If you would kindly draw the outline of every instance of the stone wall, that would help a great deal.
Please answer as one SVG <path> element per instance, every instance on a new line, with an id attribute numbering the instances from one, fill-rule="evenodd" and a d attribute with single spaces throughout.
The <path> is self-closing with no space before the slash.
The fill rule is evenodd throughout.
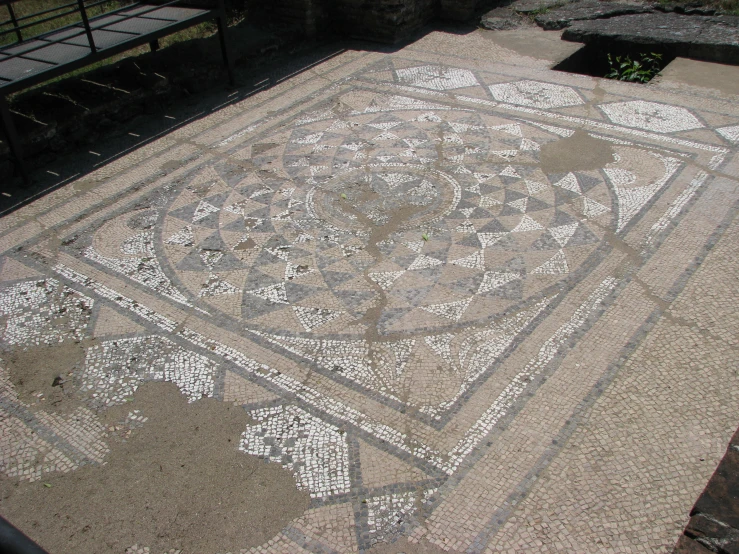
<path id="1" fill-rule="evenodd" d="M 455 21 L 465 21 L 469 19 L 474 15 L 477 8 L 480 3 L 480 0 L 440 0 L 441 4 L 440 9 L 440 15 L 442 19 L 447 19 Z"/>
<path id="2" fill-rule="evenodd" d="M 440 0 L 324 0 L 332 19 L 332 26 L 338 34 L 388 43 L 396 43 L 411 37 L 415 32 L 437 15 Z"/>
<path id="3" fill-rule="evenodd" d="M 318 33 L 322 25 L 325 25 L 327 16 L 324 4 L 326 0 L 271 0 L 267 3 L 260 3 L 259 8 L 268 13 L 274 20 L 284 24 L 294 24 L 307 38 L 314 38 Z"/>
<path id="4" fill-rule="evenodd" d="M 437 17 L 448 20 L 459 21 L 469 20 L 474 14 L 479 5 L 486 0 L 271 0 L 267 4 L 260 3 L 259 8 L 268 12 L 274 20 L 284 23 L 293 23 L 307 36 L 312 38 L 329 30 L 339 36 L 365 39 L 378 42 L 394 44 L 411 38 L 419 29 Z"/>

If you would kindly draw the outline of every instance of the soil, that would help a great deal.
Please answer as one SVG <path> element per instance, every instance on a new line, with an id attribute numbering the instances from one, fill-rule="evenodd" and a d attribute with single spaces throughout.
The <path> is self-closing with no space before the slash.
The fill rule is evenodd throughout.
<path id="1" fill-rule="evenodd" d="M 604 140 L 591 137 L 586 131 L 578 130 L 572 136 L 544 145 L 541 150 L 541 169 L 545 174 L 562 173 L 598 169 L 614 161 L 614 155 L 611 143 Z"/>
<path id="2" fill-rule="evenodd" d="M 562 41 L 558 33 L 544 31 L 533 25 L 529 25 L 513 30 L 494 31 L 482 30 L 477 31 L 482 37 L 518 54 L 524 56 L 547 60 L 555 63 L 564 60 L 583 46 L 579 44 Z"/>
<path id="3" fill-rule="evenodd" d="M 80 405 L 73 392 L 70 375 L 84 363 L 86 349 L 91 341 L 87 340 L 83 342 L 66 341 L 57 345 L 39 347 L 2 353 L 2 357 L 8 367 L 12 384 L 19 395 L 20 400 L 29 405 L 41 407 L 46 410 L 68 414 Z"/>
<path id="4" fill-rule="evenodd" d="M 119 434 L 111 434 L 111 452 L 105 465 L 80 469 L 71 473 L 50 475 L 31 483 L 0 477 L 0 513 L 52 554 L 107 553 L 120 554 L 134 544 L 149 546 L 152 552 L 165 552 L 172 548 L 199 554 L 238 550 L 261 544 L 273 537 L 290 521 L 302 515 L 309 505 L 309 493 L 297 489 L 292 474 L 279 466 L 238 451 L 239 439 L 249 420 L 244 409 L 212 399 L 203 399 L 190 404 L 173 383 L 147 383 L 138 389 L 132 402 L 108 410 L 103 416 L 109 430 L 135 410 L 148 419 L 141 428 Z"/>
<path id="5" fill-rule="evenodd" d="M 658 83 L 668 83 L 679 86 L 682 84 L 694 87 L 708 88 L 727 95 L 739 95 L 739 67 L 735 66 L 705 62 L 681 58 L 677 58 L 664 69 L 658 79 Z"/>

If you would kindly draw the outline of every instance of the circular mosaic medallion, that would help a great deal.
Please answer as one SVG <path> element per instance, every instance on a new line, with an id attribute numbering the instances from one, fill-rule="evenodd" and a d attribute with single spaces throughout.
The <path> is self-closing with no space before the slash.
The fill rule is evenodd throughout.
<path id="1" fill-rule="evenodd" d="M 309 216 L 323 220 L 344 230 L 356 232 L 370 231 L 373 226 L 382 226 L 397 220 L 397 229 L 417 229 L 439 220 L 457 207 L 461 197 L 461 188 L 456 179 L 445 173 L 419 165 L 385 163 L 355 170 L 333 178 L 321 186 L 315 186 L 307 193 L 312 210 Z"/>
<path id="2" fill-rule="evenodd" d="M 615 204 L 619 189 L 632 197 L 666 171 L 662 161 L 635 148 L 619 146 L 611 164 L 591 170 L 546 174 L 540 168 L 540 149 L 567 136 L 552 127 L 458 110 L 395 109 L 390 112 L 315 112 L 298 121 L 292 130 L 266 135 L 232 154 L 248 162 L 241 167 L 218 163 L 193 173 L 169 208 L 161 236 L 162 250 L 174 277 L 205 303 L 242 320 L 250 329 L 333 335 L 377 333 L 384 336 L 437 332 L 514 313 L 557 291 L 564 280 L 576 279 L 599 244 L 606 229 L 614 230 L 625 212 Z"/>

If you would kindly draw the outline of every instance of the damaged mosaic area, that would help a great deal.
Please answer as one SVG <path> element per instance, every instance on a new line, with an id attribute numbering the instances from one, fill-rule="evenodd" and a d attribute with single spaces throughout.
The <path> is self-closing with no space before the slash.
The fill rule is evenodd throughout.
<path id="1" fill-rule="evenodd" d="M 73 341 L 84 346 L 84 358 L 67 381 L 83 403 L 74 416 L 46 414 L 45 433 L 31 434 L 22 414 L 27 409 L 1 372 L 3 457 L 0 472 L 32 481 L 49 471 L 70 471 L 86 463 L 102 463 L 108 450 L 96 412 L 127 402 L 144 381 L 173 381 L 191 403 L 208 396 L 243 406 L 252 419 L 239 440 L 238 450 L 287 468 L 312 499 L 311 510 L 256 552 L 359 551 L 404 537 L 454 551 L 483 552 L 528 478 L 484 469 L 495 476 L 495 499 L 480 502 L 484 523 L 467 513 L 459 522 L 445 510 L 464 480 L 479 478 L 481 460 L 495 452 L 498 439 L 557 374 L 559 366 L 625 293 L 633 274 L 649 262 L 699 198 L 730 152 L 719 140 L 701 142 L 688 134 L 709 127 L 696 110 L 635 99 L 610 98 L 586 112 L 593 92 L 577 86 L 386 57 L 305 98 L 305 103 L 258 122 L 235 120 L 231 134 L 210 134 L 207 151 L 175 172 L 116 199 L 105 214 L 74 225 L 53 255 L 45 238 L 32 239 L 25 250 L 5 257 L 0 270 L 0 309 L 3 349 L 22 349 Z M 544 167 L 542 151 L 574 145 L 584 127 L 586 139 L 609 154 L 596 166 L 553 172 Z M 650 314 L 637 313 L 632 326 L 591 338 L 615 360 Z M 125 426 L 133 430 L 146 424 L 146 414 L 130 413 Z M 723 122 L 713 134 L 733 142 L 736 128 Z M 568 384 L 580 403 L 587 393 L 575 377 Z M 506 460 L 523 458 L 522 447 L 505 445 Z M 519 464 L 536 474 L 531 458 Z"/>

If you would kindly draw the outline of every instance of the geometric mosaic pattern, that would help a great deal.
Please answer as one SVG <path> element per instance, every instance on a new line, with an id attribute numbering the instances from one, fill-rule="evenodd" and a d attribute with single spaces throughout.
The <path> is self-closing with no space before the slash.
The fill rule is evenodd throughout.
<path id="1" fill-rule="evenodd" d="M 120 338 L 104 342 L 88 350 L 84 368 L 77 377 L 82 393 L 91 395 L 95 406 L 109 406 L 125 402 L 136 390 L 138 385 L 146 381 L 168 381 L 176 383 L 183 393 L 192 401 L 213 395 L 213 374 L 217 365 L 209 359 L 179 347 L 165 338 L 154 336 L 140 336 L 132 338 Z"/>
<path id="2" fill-rule="evenodd" d="M 0 292 L 0 313 L 5 319 L 5 327 L 2 333 L 2 341 L 11 346 L 25 347 L 56 344 L 65 340 L 81 339 L 88 324 L 90 311 L 94 304 L 94 300 L 62 285 L 55 279 L 25 281 L 3 288 Z"/>
<path id="3" fill-rule="evenodd" d="M 93 411 L 125 402 L 146 380 L 174 381 L 191 402 L 206 396 L 241 404 L 252 418 L 237 447 L 290 470 L 313 501 L 311 511 L 257 552 L 361 551 L 402 537 L 450 551 L 483 552 L 487 548 L 536 548 L 517 507 L 561 452 L 654 324 L 710 249 L 718 219 L 708 226 L 701 201 L 728 211 L 733 203 L 713 197 L 715 178 L 729 164 L 732 129 L 722 122 L 714 141 L 698 142 L 682 132 L 705 127 L 697 109 L 607 95 L 599 100 L 582 80 L 559 76 L 561 84 L 545 83 L 542 71 L 523 72 L 412 51 L 393 54 L 345 53 L 328 80 L 308 77 L 288 101 L 280 88 L 213 123 L 207 118 L 165 156 L 183 161 L 180 169 L 162 174 L 148 162 L 135 162 L 105 185 L 106 203 L 84 213 L 55 213 L 58 243 L 29 231 L 22 237 L 23 249 L 6 252 L 0 270 L 0 309 L 3 347 L 19 349 L 94 338 L 71 379 L 88 404 L 74 422 L 56 418 L 48 429 L 72 427 L 86 438 L 76 455 L 32 438 L 31 430 L 3 435 L 4 449 L 31 454 L 2 458 L 2 473 L 29 479 L 105 460 L 105 434 Z M 610 156 L 596 165 L 553 172 L 542 163 L 543 150 L 566 150 L 577 130 L 609 147 Z M 3 373 L 0 392 L 12 408 L 1 429 L 24 429 L 21 403 Z M 345 533 L 312 535 L 310 518 L 324 510 Z M 677 529 L 674 506 L 654 500 L 665 536 Z M 599 551 L 619 547 L 585 540 L 566 551 Z"/>
<path id="4" fill-rule="evenodd" d="M 729 127 L 718 128 L 717 131 L 718 133 L 731 142 L 735 143 L 739 143 L 739 126 L 727 126 Z"/>
<path id="5" fill-rule="evenodd" d="M 471 71 L 464 69 L 443 67 L 438 65 L 429 65 L 425 66 L 405 68 L 396 70 L 396 74 L 400 81 L 411 85 L 436 90 L 451 90 L 474 86 L 479 84 Z"/>
<path id="6" fill-rule="evenodd" d="M 576 105 L 584 103 L 582 99 L 574 89 L 564 86 L 527 80 L 517 82 L 494 85 L 489 87 L 493 97 L 498 101 L 538 108 L 557 108 Z"/>
<path id="7" fill-rule="evenodd" d="M 681 107 L 664 105 L 659 103 L 638 100 L 634 101 L 622 102 L 600 106 L 609 119 L 615 123 L 631 127 L 643 128 L 648 130 L 662 133 L 689 130 L 703 127 L 700 121 L 687 110 Z"/>

